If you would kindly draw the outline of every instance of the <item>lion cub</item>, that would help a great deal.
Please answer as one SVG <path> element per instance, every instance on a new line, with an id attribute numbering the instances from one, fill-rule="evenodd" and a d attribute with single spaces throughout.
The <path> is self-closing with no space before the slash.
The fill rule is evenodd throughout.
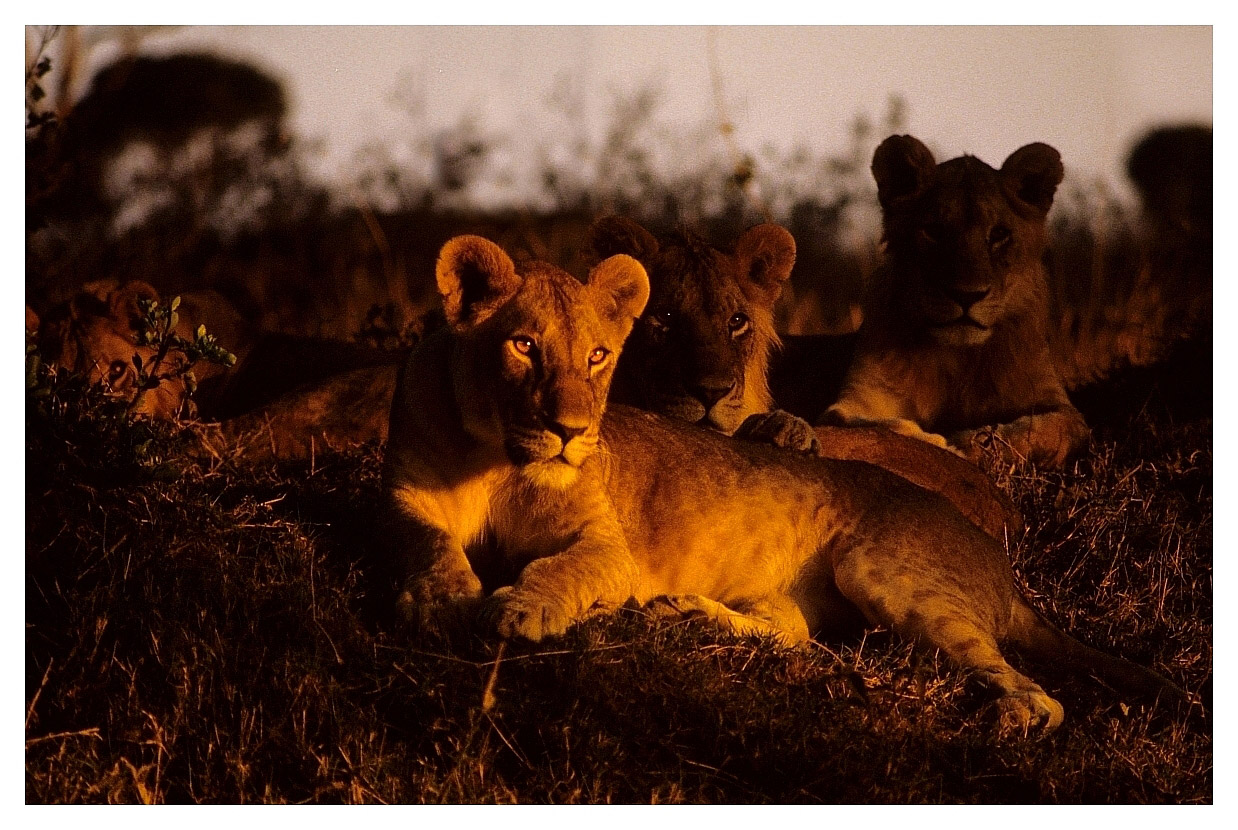
<path id="1" fill-rule="evenodd" d="M 639 260 L 650 276 L 650 300 L 625 345 L 624 358 L 617 368 L 609 399 L 685 420 L 743 439 L 761 441 L 841 460 L 865 461 L 946 497 L 968 518 L 1000 541 L 1023 530 L 1023 519 L 1013 504 L 979 468 L 948 451 L 880 427 L 811 426 L 803 417 L 816 417 L 834 397 L 821 397 L 840 385 L 853 349 L 853 336 L 779 336 L 774 329 L 774 308 L 796 260 L 796 243 L 788 230 L 767 222 L 744 231 L 729 250 L 718 249 L 686 229 L 659 240 L 634 220 L 612 215 L 593 222 L 588 244 L 596 259 L 622 252 Z"/>
<path id="2" fill-rule="evenodd" d="M 1055 727 L 1064 717 L 1061 705 L 1006 662 L 997 644 L 1004 640 L 1043 660 L 1099 673 L 1121 690 L 1154 694 L 1178 690 L 1150 671 L 1082 645 L 1043 620 L 1022 598 L 1002 548 L 941 498 L 871 465 L 822 459 L 732 439 L 676 421 L 619 406 L 606 410 L 606 394 L 624 340 L 649 297 L 644 268 L 625 254 L 598 263 L 585 284 L 540 261 L 516 266 L 499 247 L 477 236 L 450 239 L 440 253 L 436 276 L 449 326 L 423 342 L 408 360 L 395 394 L 383 486 L 394 551 L 409 564 L 400 604 L 406 615 L 428 618 L 450 606 L 469 607 L 483 596 L 473 561 L 496 553 L 517 575 L 513 584 L 495 591 L 486 604 L 501 636 L 541 640 L 600 610 L 661 597 L 677 610 L 705 614 L 731 631 L 764 633 L 793 644 L 853 613 L 945 651 L 956 664 L 976 671 L 999 691 L 1004 720 Z"/>
<path id="3" fill-rule="evenodd" d="M 989 445 L 1003 455 L 1058 467 L 1086 444 L 1090 431 L 1053 369 L 1047 342 L 1047 287 L 1043 258 L 1046 242 L 1046 218 L 1064 171 L 1058 152 L 1046 144 L 1033 143 L 1016 150 L 998 170 L 969 155 L 937 164 L 929 150 L 913 136 L 895 134 L 876 149 L 872 164 L 883 216 L 888 261 L 875 275 L 866 301 L 857 352 L 839 399 L 824 413 L 827 424 L 881 424 L 941 446 L 952 446 L 974 459 Z"/>

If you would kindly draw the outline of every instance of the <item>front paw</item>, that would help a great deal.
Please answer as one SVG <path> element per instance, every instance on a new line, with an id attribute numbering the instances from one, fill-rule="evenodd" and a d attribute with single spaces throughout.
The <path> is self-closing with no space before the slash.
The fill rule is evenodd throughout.
<path id="1" fill-rule="evenodd" d="M 494 628 L 500 637 L 507 639 L 517 638 L 537 642 L 547 637 L 561 635 L 575 621 L 570 612 L 559 603 L 548 600 L 529 591 L 511 587 L 504 587 L 495 591 L 486 601 L 483 616 Z"/>
<path id="2" fill-rule="evenodd" d="M 820 442 L 814 429 L 807 421 L 783 410 L 774 410 L 769 412 L 749 416 L 734 433 L 734 437 L 739 439 L 766 443 L 800 452 L 816 454 L 820 454 Z"/>
<path id="3" fill-rule="evenodd" d="M 999 436 L 996 428 L 992 426 L 987 426 L 981 428 L 956 431 L 950 435 L 948 447 L 965 459 L 975 464 L 990 456 L 996 456 L 999 452 Z"/>
<path id="4" fill-rule="evenodd" d="M 407 622 L 430 628 L 441 629 L 446 622 L 471 615 L 482 597 L 482 584 L 472 571 L 456 571 L 446 572 L 432 571 L 411 578 L 407 581 L 397 600 L 397 613 Z"/>

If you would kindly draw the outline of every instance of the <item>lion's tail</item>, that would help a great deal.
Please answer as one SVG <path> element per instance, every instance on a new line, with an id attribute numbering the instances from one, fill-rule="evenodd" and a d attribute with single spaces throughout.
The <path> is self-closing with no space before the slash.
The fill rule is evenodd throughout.
<path id="1" fill-rule="evenodd" d="M 1113 656 L 1083 644 L 1047 621 L 1020 595 L 1015 595 L 1007 641 L 1021 653 L 1044 666 L 1059 666 L 1076 675 L 1091 675 L 1121 693 L 1180 706 L 1191 703 L 1195 698 L 1156 672 L 1125 659 Z"/>

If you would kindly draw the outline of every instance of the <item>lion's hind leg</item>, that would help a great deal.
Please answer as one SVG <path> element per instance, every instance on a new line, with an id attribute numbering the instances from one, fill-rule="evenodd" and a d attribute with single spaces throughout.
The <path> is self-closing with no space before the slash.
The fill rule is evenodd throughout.
<path id="1" fill-rule="evenodd" d="M 1060 725 L 1064 717 L 1064 708 L 1030 678 L 1014 669 L 1004 658 L 993 635 L 963 615 L 944 611 L 925 617 L 916 616 L 909 628 L 924 645 L 940 648 L 958 666 L 976 671 L 985 683 L 999 691 L 1001 695 L 997 702 L 1002 728 L 1027 732 L 1030 727 L 1041 726 L 1047 731 Z"/>
<path id="2" fill-rule="evenodd" d="M 703 618 L 711 621 L 724 631 L 740 636 L 756 635 L 771 638 L 780 645 L 790 647 L 809 640 L 809 628 L 803 614 L 791 598 L 783 595 L 739 603 L 733 608 L 710 598 L 696 594 L 675 594 L 656 597 L 648 602 L 645 607 L 656 616 L 684 618 Z"/>
<path id="3" fill-rule="evenodd" d="M 931 572 L 897 568 L 892 571 L 871 567 L 861 567 L 854 563 L 837 571 L 838 587 L 845 597 L 859 608 L 872 624 L 887 626 L 901 635 L 915 640 L 923 647 L 940 649 L 958 667 L 975 671 L 985 683 L 999 692 L 998 704 L 1003 728 L 1025 731 L 1034 726 L 1053 729 L 1063 721 L 1064 708 L 1032 680 L 1012 667 L 1003 656 L 999 648 L 994 624 L 989 620 L 997 616 L 981 611 L 982 601 L 971 602 L 970 593 L 957 584 L 936 583 Z"/>

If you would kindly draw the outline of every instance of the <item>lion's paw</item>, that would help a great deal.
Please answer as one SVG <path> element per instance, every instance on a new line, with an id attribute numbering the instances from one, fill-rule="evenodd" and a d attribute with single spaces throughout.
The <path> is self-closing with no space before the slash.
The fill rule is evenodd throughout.
<path id="1" fill-rule="evenodd" d="M 997 430 L 990 425 L 983 428 L 963 430 L 950 434 L 948 448 L 961 457 L 973 463 L 978 463 L 989 454 L 996 452 L 995 445 L 997 438 Z"/>
<path id="2" fill-rule="evenodd" d="M 750 415 L 734 433 L 734 438 L 765 443 L 801 452 L 816 454 L 820 454 L 820 444 L 818 436 L 809 422 L 783 410 L 774 410 L 770 412 Z"/>
<path id="3" fill-rule="evenodd" d="M 455 571 L 447 573 L 433 571 L 409 579 L 397 599 L 397 613 L 407 622 L 437 628 L 446 619 L 460 616 L 464 612 L 474 609 L 482 594 L 481 581 L 470 571 Z"/>
<path id="4" fill-rule="evenodd" d="M 996 702 L 999 712 L 999 730 L 1005 734 L 1018 733 L 1025 735 L 1034 727 L 1038 727 L 1047 732 L 1061 724 L 1064 718 L 1064 710 L 1062 705 L 1042 691 L 1025 691 L 1005 694 Z"/>
<path id="5" fill-rule="evenodd" d="M 501 638 L 508 639 L 517 638 L 537 642 L 547 637 L 561 635 L 575 621 L 572 615 L 560 605 L 549 601 L 530 592 L 509 586 L 496 590 L 486 602 L 483 614 L 488 623 L 492 625 Z"/>

